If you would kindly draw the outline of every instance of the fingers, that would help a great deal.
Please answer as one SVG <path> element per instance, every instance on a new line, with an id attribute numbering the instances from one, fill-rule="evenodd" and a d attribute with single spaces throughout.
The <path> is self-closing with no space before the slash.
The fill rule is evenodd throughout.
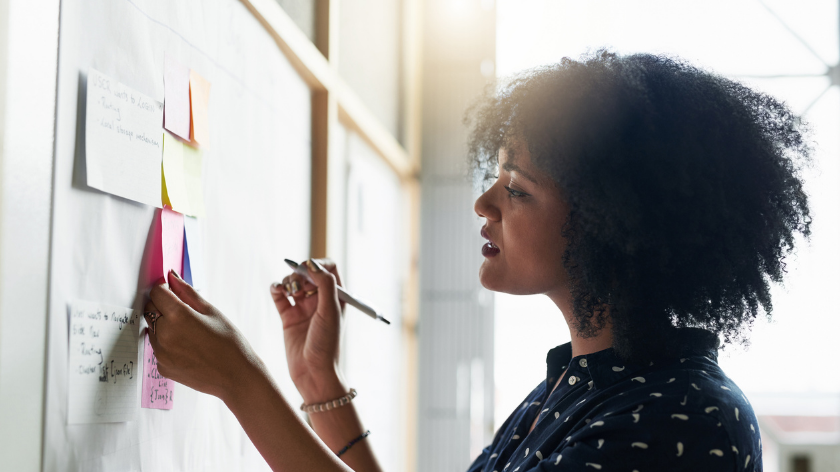
<path id="1" fill-rule="evenodd" d="M 316 288 L 313 284 L 306 280 L 304 276 L 296 273 L 292 273 L 284 278 L 282 285 L 280 288 L 285 289 L 286 294 L 295 297 L 305 296 L 303 294 Z"/>
<path id="2" fill-rule="evenodd" d="M 169 278 L 169 287 L 172 293 L 173 293 L 182 301 L 199 313 L 206 314 L 208 313 L 209 304 L 196 292 L 194 288 L 184 281 L 174 270 L 170 270 L 168 280 Z"/>
<path id="3" fill-rule="evenodd" d="M 158 350 L 159 346 L 156 334 L 157 324 L 161 321 L 162 317 L 153 302 L 149 301 L 144 308 L 144 316 L 148 325 L 146 332 L 148 334 L 150 342 L 154 350 Z"/>
<path id="4" fill-rule="evenodd" d="M 292 303 L 288 300 L 286 291 L 283 284 L 279 283 L 275 283 L 271 285 L 270 290 L 271 295 L 274 302 L 277 310 L 281 315 L 292 307 Z"/>
<path id="5" fill-rule="evenodd" d="M 156 308 L 158 314 L 172 318 L 178 318 L 180 310 L 187 308 L 186 304 L 181 301 L 176 294 L 170 290 L 170 286 L 164 283 L 160 283 L 163 279 L 153 286 L 150 292 L 150 298 Z"/>

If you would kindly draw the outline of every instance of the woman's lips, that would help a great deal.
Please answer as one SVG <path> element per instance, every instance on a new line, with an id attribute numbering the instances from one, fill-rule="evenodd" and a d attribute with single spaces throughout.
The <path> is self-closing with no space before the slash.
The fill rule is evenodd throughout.
<path id="1" fill-rule="evenodd" d="M 480 233 L 482 237 L 488 240 L 486 244 L 482 246 L 482 255 L 485 257 L 493 257 L 498 254 L 500 250 L 490 239 L 484 228 L 482 228 Z"/>

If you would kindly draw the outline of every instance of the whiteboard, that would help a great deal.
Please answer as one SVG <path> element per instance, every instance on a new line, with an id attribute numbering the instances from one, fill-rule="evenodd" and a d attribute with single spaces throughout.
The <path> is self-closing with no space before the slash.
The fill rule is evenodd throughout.
<path id="1" fill-rule="evenodd" d="M 200 220 L 206 270 L 205 295 L 239 327 L 268 366 L 291 404 L 300 401 L 286 371 L 281 325 L 268 292 L 269 284 L 287 274 L 282 258 L 302 259 L 309 254 L 310 203 L 311 113 L 310 91 L 267 33 L 242 4 L 234 0 L 64 0 L 61 6 L 50 268 L 50 284 L 44 470 L 57 471 L 269 470 L 223 402 L 177 384 L 175 405 L 171 411 L 141 409 L 135 421 L 120 423 L 67 425 L 67 302 L 79 299 L 141 309 L 138 287 L 144 251 L 155 209 L 88 188 L 84 184 L 84 129 L 85 77 L 92 67 L 140 92 L 162 102 L 164 53 L 170 54 L 212 82 L 209 107 L 211 142 L 204 155 L 204 184 L 207 215 Z"/>

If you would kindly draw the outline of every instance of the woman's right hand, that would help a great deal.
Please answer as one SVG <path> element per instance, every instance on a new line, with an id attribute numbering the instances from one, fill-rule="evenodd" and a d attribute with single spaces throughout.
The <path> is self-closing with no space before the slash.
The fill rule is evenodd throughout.
<path id="1" fill-rule="evenodd" d="M 328 260 L 310 260 L 303 263 L 315 285 L 311 284 L 298 274 L 294 273 L 284 278 L 282 283 L 272 285 L 270 291 L 282 321 L 287 361 L 291 378 L 307 404 L 326 402 L 347 394 L 338 368 L 340 340 L 343 320 L 343 304 L 339 302 L 337 289 L 340 279 L 335 264 Z M 288 296 L 294 298 L 294 305 L 289 301 Z"/>

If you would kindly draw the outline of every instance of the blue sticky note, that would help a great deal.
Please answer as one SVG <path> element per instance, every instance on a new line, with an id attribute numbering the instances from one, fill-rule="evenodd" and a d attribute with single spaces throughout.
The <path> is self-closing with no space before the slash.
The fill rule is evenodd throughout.
<path id="1" fill-rule="evenodd" d="M 182 269 L 181 274 L 183 278 L 188 284 L 193 285 L 192 275 L 187 237 L 186 231 L 185 229 L 184 236 L 183 266 Z"/>

